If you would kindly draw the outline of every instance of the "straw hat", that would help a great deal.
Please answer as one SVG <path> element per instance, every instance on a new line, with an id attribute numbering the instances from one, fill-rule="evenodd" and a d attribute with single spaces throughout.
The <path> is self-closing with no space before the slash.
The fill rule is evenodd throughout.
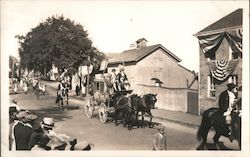
<path id="1" fill-rule="evenodd" d="M 43 126 L 49 128 L 53 128 L 54 126 L 54 119 L 53 118 L 45 117 L 44 118 L 42 124 Z"/>
<path id="2" fill-rule="evenodd" d="M 28 114 L 24 117 L 28 120 L 26 121 L 33 121 L 37 119 L 38 118 L 37 115 L 32 114 Z"/>
<path id="3" fill-rule="evenodd" d="M 28 114 L 28 112 L 24 111 L 20 111 L 22 112 L 19 112 L 16 116 L 17 119 L 21 119 L 26 117 Z"/>

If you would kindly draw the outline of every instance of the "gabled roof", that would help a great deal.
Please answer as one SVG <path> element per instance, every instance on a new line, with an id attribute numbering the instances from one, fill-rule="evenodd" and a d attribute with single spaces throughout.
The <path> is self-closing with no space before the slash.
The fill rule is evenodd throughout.
<path id="1" fill-rule="evenodd" d="M 206 34 L 211 34 L 216 31 L 218 33 L 223 31 L 228 28 L 233 28 L 242 26 L 242 23 L 243 9 L 238 9 L 226 16 L 213 23 L 207 27 L 195 34 L 195 36 L 200 36 Z"/>
<path id="2" fill-rule="evenodd" d="M 151 53 L 155 51 L 160 48 L 162 49 L 175 60 L 178 62 L 179 62 L 182 60 L 176 56 L 168 50 L 163 46 L 161 44 L 157 44 L 157 45 L 148 46 L 140 48 L 133 49 L 124 51 L 121 53 L 106 53 L 106 55 L 108 58 L 108 62 L 112 64 L 118 63 L 133 62 L 137 62 L 139 61 Z"/>

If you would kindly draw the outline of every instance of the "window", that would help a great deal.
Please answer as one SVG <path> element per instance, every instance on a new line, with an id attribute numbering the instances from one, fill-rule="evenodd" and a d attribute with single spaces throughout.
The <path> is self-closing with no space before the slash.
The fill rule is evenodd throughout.
<path id="1" fill-rule="evenodd" d="M 212 76 L 210 74 L 207 79 L 207 93 L 208 97 L 215 97 L 215 91 L 216 93 L 214 81 Z"/>

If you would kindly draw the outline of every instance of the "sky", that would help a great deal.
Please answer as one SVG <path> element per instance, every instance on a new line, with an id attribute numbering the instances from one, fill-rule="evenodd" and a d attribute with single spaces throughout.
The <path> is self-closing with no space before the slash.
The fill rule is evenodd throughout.
<path id="1" fill-rule="evenodd" d="M 1 53 L 6 53 L 14 56 L 18 56 L 18 41 L 14 35 L 25 35 L 40 23 L 53 15 L 63 16 L 83 25 L 84 29 L 88 31 L 89 37 L 93 42 L 93 46 L 97 47 L 101 52 L 108 53 L 119 53 L 130 48 L 130 44 L 132 44 L 141 37 L 148 39 L 148 45 L 161 44 L 177 56 L 183 61 L 180 64 L 191 70 L 198 72 L 199 66 L 199 47 L 197 38 L 193 35 L 216 21 L 239 8 L 246 9 L 249 16 L 248 1 L 169 1 L 165 0 L 157 1 L 144 0 L 132 1 L 100 1 L 68 0 L 64 1 L 58 0 L 44 1 L 35 0 L 31 1 L 19 0 L 9 1 L 11 0 L 1 0 Z"/>

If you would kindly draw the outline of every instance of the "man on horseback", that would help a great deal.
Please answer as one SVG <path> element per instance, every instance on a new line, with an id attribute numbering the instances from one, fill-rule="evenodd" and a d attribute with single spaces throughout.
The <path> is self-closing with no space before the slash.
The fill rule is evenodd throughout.
<path id="1" fill-rule="evenodd" d="M 61 94 L 62 90 L 66 90 L 66 84 L 64 79 L 61 79 L 59 84 L 58 87 L 57 95 L 56 102 L 57 104 L 59 101 L 59 95 Z"/>
<path id="2" fill-rule="evenodd" d="M 231 122 L 232 120 L 231 113 L 234 109 L 235 104 L 236 100 L 236 96 L 237 90 L 236 85 L 232 83 L 228 83 L 230 84 L 227 84 L 227 90 L 224 91 L 220 94 L 219 99 L 219 115 L 220 113 L 223 117 L 227 126 L 228 126 L 229 131 L 228 136 L 231 142 L 233 140 L 232 133 L 232 127 Z"/>

